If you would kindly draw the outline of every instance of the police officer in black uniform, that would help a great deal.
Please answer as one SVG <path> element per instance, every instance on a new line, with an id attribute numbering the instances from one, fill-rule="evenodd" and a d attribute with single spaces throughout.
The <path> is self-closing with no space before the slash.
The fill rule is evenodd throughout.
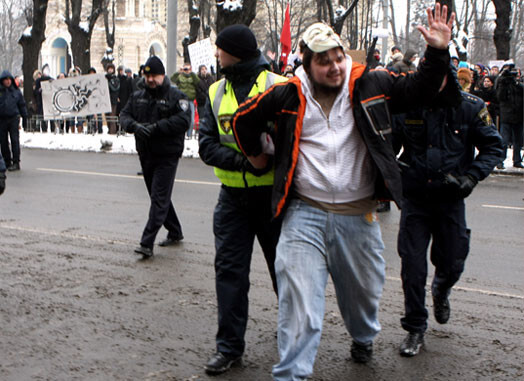
<path id="1" fill-rule="evenodd" d="M 401 321 L 402 326 L 408 333 L 400 348 L 400 354 L 407 357 L 416 356 L 423 344 L 424 333 L 427 328 L 428 313 L 425 307 L 425 289 L 427 274 L 427 249 L 431 238 L 432 242 L 430 258 L 435 268 L 432 289 L 434 315 L 438 323 L 445 324 L 450 315 L 449 295 L 452 287 L 460 278 L 469 249 L 470 232 L 466 224 L 464 199 L 470 194 L 477 183 L 487 177 L 500 160 L 503 153 L 502 140 L 495 127 L 484 103 L 481 99 L 459 90 L 454 66 L 450 65 L 450 70 L 432 107 L 405 113 L 403 123 L 394 124 L 394 145 L 397 152 L 404 149 L 400 159 L 402 174 L 403 197 L 398 240 L 398 249 L 402 266 L 401 273 L 405 304 L 405 314 Z M 475 157 L 475 148 L 479 151 Z"/>
<path id="2" fill-rule="evenodd" d="M 171 200 L 171 196 L 178 162 L 182 154 L 184 146 L 184 137 L 190 123 L 190 110 L 187 98 L 184 94 L 171 84 L 165 73 L 165 67 L 157 56 L 150 56 L 145 65 L 145 88 L 133 93 L 121 113 L 121 123 L 126 132 L 134 133 L 144 179 L 151 201 L 148 221 L 143 232 L 140 244 L 135 250 L 136 254 L 140 254 L 145 258 L 152 257 L 155 238 L 162 224 L 168 231 L 167 238 L 158 245 L 167 246 L 175 244 L 183 238 L 182 229 Z"/>

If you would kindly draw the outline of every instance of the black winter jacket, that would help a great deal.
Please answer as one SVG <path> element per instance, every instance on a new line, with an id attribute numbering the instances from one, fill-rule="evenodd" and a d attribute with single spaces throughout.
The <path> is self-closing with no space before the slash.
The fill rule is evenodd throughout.
<path id="1" fill-rule="evenodd" d="M 18 116 L 22 116 L 23 118 L 27 118 L 27 112 L 25 100 L 22 93 L 18 88 L 15 82 L 13 77 L 9 71 L 5 70 L 0 74 L 0 118 L 10 118 Z M 2 80 L 10 77 L 12 83 L 9 88 L 4 87 Z"/>
<path id="2" fill-rule="evenodd" d="M 484 101 L 463 91 L 455 101 L 444 92 L 436 101 L 434 107 L 415 110 L 405 113 L 400 123 L 395 124 L 394 137 L 394 145 L 397 152 L 403 147 L 403 151 L 400 158 L 402 177 L 403 194 L 408 199 L 427 203 L 454 200 L 459 199 L 456 187 L 447 183 L 444 177 L 449 174 L 454 176 L 469 175 L 478 181 L 483 180 L 503 158 L 503 149 L 502 140 L 488 112 Z M 475 148 L 479 151 L 475 157 Z"/>
<path id="3" fill-rule="evenodd" d="M 136 128 L 134 123 L 149 124 L 156 123 L 158 127 L 147 141 L 136 139 L 136 147 L 139 155 L 154 156 L 181 156 L 184 148 L 184 137 L 190 123 L 190 110 L 188 101 L 186 96 L 174 86 L 170 82 L 166 75 L 162 85 L 154 90 L 147 87 L 132 94 L 120 115 L 120 122 L 126 132 L 134 133 Z"/>
<path id="4" fill-rule="evenodd" d="M 522 82 L 518 82 L 514 76 L 510 75 L 509 71 L 503 71 L 497 79 L 495 84 L 497 95 L 499 102 L 500 117 L 501 123 L 522 124 L 523 122 L 523 99 L 524 87 Z"/>
<path id="5" fill-rule="evenodd" d="M 208 95 L 204 115 L 200 118 L 199 139 L 199 154 L 202 160 L 208 165 L 231 171 L 240 171 L 244 170 L 243 163 L 244 155 L 233 149 L 220 143 L 220 137 L 217 122 L 214 116 L 210 100 Z M 260 55 L 259 57 L 248 61 L 244 61 L 223 69 L 222 70 L 227 80 L 232 82 L 232 86 L 239 105 L 246 99 L 259 74 L 264 70 L 270 70 L 268 62 Z"/>
<path id="6" fill-rule="evenodd" d="M 350 93 L 356 125 L 378 170 L 377 182 L 375 188 L 375 198 L 380 199 L 392 199 L 400 206 L 402 195 L 400 172 L 392 145 L 392 132 L 391 113 L 398 113 L 430 103 L 437 94 L 448 68 L 450 58 L 447 50 L 441 50 L 428 47 L 425 56 L 421 61 L 418 72 L 402 76 L 390 73 L 386 70 L 374 70 L 367 72 L 362 64 L 353 63 L 350 78 Z M 278 216 L 285 207 L 292 188 L 294 171 L 298 160 L 299 143 L 306 106 L 306 99 L 302 93 L 300 78 L 294 77 L 285 83 L 277 84 L 264 93 L 250 99 L 240 106 L 233 120 L 233 128 L 238 144 L 246 156 L 257 156 L 262 152 L 260 136 L 263 132 L 268 132 L 267 121 L 275 121 L 275 131 L 273 138 L 275 146 L 275 176 L 272 199 L 272 209 L 274 216 Z"/>

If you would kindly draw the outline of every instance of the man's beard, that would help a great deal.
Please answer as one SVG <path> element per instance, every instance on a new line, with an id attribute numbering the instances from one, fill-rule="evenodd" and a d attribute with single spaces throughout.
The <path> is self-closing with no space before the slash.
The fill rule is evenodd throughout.
<path id="1" fill-rule="evenodd" d="M 338 95 L 338 94 L 341 90 L 344 84 L 344 80 L 340 85 L 336 86 L 331 86 L 320 83 L 316 81 L 311 77 L 313 76 L 309 76 L 309 78 L 313 86 L 313 89 L 315 94 L 331 95 Z"/>

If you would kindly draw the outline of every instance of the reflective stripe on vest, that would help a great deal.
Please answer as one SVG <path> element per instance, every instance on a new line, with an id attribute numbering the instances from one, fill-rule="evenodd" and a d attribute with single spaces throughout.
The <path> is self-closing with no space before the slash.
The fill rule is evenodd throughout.
<path id="1" fill-rule="evenodd" d="M 234 113 L 238 109 L 238 104 L 231 83 L 223 78 L 209 87 L 209 95 L 212 109 L 217 123 L 221 144 L 237 151 L 241 152 L 236 143 L 231 126 L 231 119 Z M 215 167 L 214 172 L 224 185 L 232 187 L 260 186 L 273 184 L 274 171 L 273 170 L 259 177 L 255 176 L 248 172 L 244 174 L 239 171 L 228 171 Z M 248 94 L 248 98 L 252 97 L 270 88 L 274 83 L 283 82 L 288 79 L 268 71 L 264 70 L 259 75 L 255 83 Z"/>

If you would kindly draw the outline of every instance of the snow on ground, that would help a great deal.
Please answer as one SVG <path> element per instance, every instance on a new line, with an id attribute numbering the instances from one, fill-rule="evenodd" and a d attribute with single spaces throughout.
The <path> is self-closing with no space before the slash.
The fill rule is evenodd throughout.
<path id="1" fill-rule="evenodd" d="M 38 148 L 56 150 L 63 150 L 118 153 L 131 154 L 136 154 L 135 141 L 133 134 L 118 135 L 110 135 L 106 133 L 93 135 L 89 134 L 79 133 L 75 134 L 71 133 L 55 133 L 27 132 L 20 130 L 20 146 L 28 148 Z M 185 141 L 185 148 L 183 154 L 184 157 L 189 157 L 198 158 L 198 140 L 194 137 Z"/>

